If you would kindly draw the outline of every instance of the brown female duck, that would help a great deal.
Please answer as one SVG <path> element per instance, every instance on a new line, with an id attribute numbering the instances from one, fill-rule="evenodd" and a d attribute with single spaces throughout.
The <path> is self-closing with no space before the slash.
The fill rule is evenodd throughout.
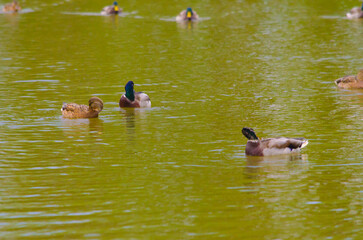
<path id="1" fill-rule="evenodd" d="M 101 99 L 97 97 L 93 97 L 89 99 L 89 106 L 85 105 L 81 105 L 74 103 L 64 103 L 61 109 L 63 117 L 68 118 L 94 118 L 98 117 L 98 114 L 102 111 L 103 107 L 103 103 Z"/>
<path id="2" fill-rule="evenodd" d="M 301 138 L 290 138 L 282 137 L 263 139 L 259 139 L 252 128 L 245 128 L 241 129 L 243 134 L 247 139 L 249 139 L 246 145 L 245 154 L 251 156 L 267 156 L 284 154 L 288 154 L 296 152 L 299 152 L 301 148 L 303 148 L 308 144 L 308 140 Z"/>
<path id="3" fill-rule="evenodd" d="M 335 83 L 338 87 L 347 89 L 354 88 L 363 88 L 363 69 L 361 69 L 356 76 L 354 75 L 349 75 L 335 80 Z"/>
<path id="4" fill-rule="evenodd" d="M 5 4 L 3 7 L 3 12 L 15 12 L 13 13 L 20 11 L 21 9 L 21 8 L 18 2 L 14 0 L 13 2 Z"/>
<path id="5" fill-rule="evenodd" d="M 125 86 L 125 91 L 126 93 L 122 95 L 119 102 L 119 106 L 122 108 L 144 108 L 151 107 L 151 103 L 150 99 L 148 95 L 142 92 L 135 92 L 134 89 L 134 85 L 133 81 L 129 81 Z"/>

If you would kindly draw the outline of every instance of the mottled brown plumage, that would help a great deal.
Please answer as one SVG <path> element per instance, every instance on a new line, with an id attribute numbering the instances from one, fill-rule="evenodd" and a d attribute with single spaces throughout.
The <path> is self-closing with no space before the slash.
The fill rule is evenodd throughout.
<path id="1" fill-rule="evenodd" d="M 355 77 L 355 75 L 351 75 L 340 78 L 336 80 L 335 79 L 335 84 L 340 88 L 346 88 L 344 89 L 355 88 L 363 88 L 363 69 L 361 69 Z"/>
<path id="2" fill-rule="evenodd" d="M 98 114 L 102 111 L 103 107 L 103 103 L 101 99 L 97 97 L 91 97 L 89 101 L 89 106 L 85 105 L 81 105 L 74 103 L 64 103 L 61 110 L 62 112 L 63 117 L 68 118 L 94 118 L 98 117 Z"/>

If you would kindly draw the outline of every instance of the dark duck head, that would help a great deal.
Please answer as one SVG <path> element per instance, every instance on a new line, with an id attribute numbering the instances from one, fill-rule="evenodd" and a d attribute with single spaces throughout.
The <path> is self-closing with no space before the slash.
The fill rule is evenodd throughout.
<path id="1" fill-rule="evenodd" d="M 119 9 L 117 1 L 114 1 L 113 3 L 114 7 L 114 10 L 117 14 L 119 11 Z"/>
<path id="2" fill-rule="evenodd" d="M 134 85 L 133 81 L 129 81 L 125 86 L 125 90 L 126 94 L 125 94 L 127 98 L 131 101 L 134 101 L 135 99 Z"/>
<path id="3" fill-rule="evenodd" d="M 186 16 L 188 20 L 191 20 L 193 15 L 193 12 L 191 7 L 188 7 L 186 11 Z"/>
<path id="4" fill-rule="evenodd" d="M 243 135 L 248 139 L 251 140 L 259 140 L 259 139 L 252 128 L 250 128 L 244 127 L 242 130 Z"/>

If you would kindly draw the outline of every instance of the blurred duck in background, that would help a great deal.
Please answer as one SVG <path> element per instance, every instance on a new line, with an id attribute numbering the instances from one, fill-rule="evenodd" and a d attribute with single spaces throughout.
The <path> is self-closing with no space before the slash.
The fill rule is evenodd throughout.
<path id="1" fill-rule="evenodd" d="M 13 13 L 20 11 L 21 9 L 21 8 L 18 2 L 14 0 L 13 2 L 5 4 L 3 7 L 2 11 L 5 12 L 15 12 Z"/>
<path id="2" fill-rule="evenodd" d="M 346 15 L 348 19 L 354 19 L 363 18 L 363 2 L 361 7 L 355 7 L 350 10 Z"/>
<path id="3" fill-rule="evenodd" d="M 64 103 L 61 109 L 61 110 L 63 117 L 68 118 L 97 118 L 99 113 L 103 110 L 103 102 L 100 98 L 96 97 L 91 97 L 89 100 L 89 106 L 85 105 L 81 105 L 74 103 Z"/>
<path id="4" fill-rule="evenodd" d="M 116 15 L 122 12 L 122 10 L 118 5 L 117 1 L 116 0 L 113 4 L 113 5 L 108 6 L 104 7 L 101 13 L 103 15 Z"/>
<path id="5" fill-rule="evenodd" d="M 195 21 L 199 19 L 199 17 L 195 11 L 193 11 L 191 7 L 186 8 L 188 9 L 182 11 L 176 18 L 176 21 L 180 22 L 183 21 Z"/>
<path id="6" fill-rule="evenodd" d="M 361 69 L 358 73 L 357 75 L 349 75 L 335 80 L 335 84 L 340 88 L 350 89 L 355 88 L 363 88 L 363 69 Z"/>

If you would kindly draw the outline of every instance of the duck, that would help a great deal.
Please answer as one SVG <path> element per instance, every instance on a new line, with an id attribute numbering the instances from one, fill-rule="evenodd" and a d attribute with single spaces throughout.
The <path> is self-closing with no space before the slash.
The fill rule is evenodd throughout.
<path id="1" fill-rule="evenodd" d="M 103 102 L 100 98 L 96 97 L 91 97 L 89 100 L 89 106 L 85 105 L 81 105 L 74 103 L 64 103 L 61 109 L 62 114 L 64 118 L 97 118 L 99 114 L 103 109 Z"/>
<path id="2" fill-rule="evenodd" d="M 18 2 L 14 0 L 13 2 L 5 4 L 3 7 L 3 12 L 15 12 L 13 13 L 20 11 L 21 9 L 21 8 Z"/>
<path id="3" fill-rule="evenodd" d="M 363 2 L 362 5 L 359 9 L 359 7 L 355 7 L 351 9 L 347 14 L 346 12 L 346 17 L 349 19 L 356 19 L 363 18 Z"/>
<path id="4" fill-rule="evenodd" d="M 356 76 L 354 75 L 349 75 L 335 80 L 335 85 L 336 83 L 337 87 L 347 89 L 356 89 L 363 88 L 363 69 L 360 69 L 360 70 Z"/>
<path id="5" fill-rule="evenodd" d="M 242 134 L 248 139 L 245 151 L 246 155 L 251 156 L 270 156 L 275 155 L 288 154 L 298 152 L 308 144 L 308 140 L 304 138 L 292 138 L 280 137 L 263 139 L 259 139 L 252 128 L 244 127 L 242 130 Z"/>
<path id="6" fill-rule="evenodd" d="M 181 12 L 179 14 L 176 18 L 176 21 L 180 22 L 183 21 L 195 21 L 199 20 L 199 17 L 195 11 L 193 11 L 191 7 L 189 7 L 185 10 L 184 10 Z"/>
<path id="7" fill-rule="evenodd" d="M 133 81 L 129 81 L 125 86 L 125 94 L 122 95 L 119 102 L 119 106 L 122 108 L 149 108 L 151 107 L 151 103 L 150 99 L 148 95 L 142 92 L 135 92 L 134 89 L 134 83 Z"/>
<path id="8" fill-rule="evenodd" d="M 116 15 L 122 12 L 122 8 L 119 8 L 118 3 L 116 0 L 114 3 L 113 1 L 113 5 L 107 6 L 105 6 L 101 12 L 102 15 Z"/>

